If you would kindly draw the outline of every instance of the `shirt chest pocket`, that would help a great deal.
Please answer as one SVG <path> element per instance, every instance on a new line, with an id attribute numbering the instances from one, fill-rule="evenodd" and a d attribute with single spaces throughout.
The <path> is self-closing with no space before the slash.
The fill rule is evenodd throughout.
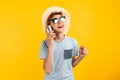
<path id="1" fill-rule="evenodd" d="M 64 50 L 64 60 L 67 59 L 73 58 L 72 57 L 72 53 L 73 49 L 67 49 L 69 50 Z"/>

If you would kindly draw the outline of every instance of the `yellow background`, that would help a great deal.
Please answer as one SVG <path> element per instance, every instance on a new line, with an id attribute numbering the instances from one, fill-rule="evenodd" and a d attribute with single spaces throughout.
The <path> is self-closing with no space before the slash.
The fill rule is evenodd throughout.
<path id="1" fill-rule="evenodd" d="M 119 0 L 70 0 L 41 0 L 43 1 L 37 0 L 26 0 L 28 1 L 22 0 L 18 1 L 16 0 L 12 0 L 6 1 L 8 0 L 2 0 L 4 1 L 0 1 L 0 80 L 43 80 L 43 77 L 44 73 L 42 67 L 43 61 L 39 59 L 40 44 L 42 40 L 46 38 L 46 37 L 42 30 L 41 19 L 42 14 L 45 9 L 51 6 L 60 6 L 64 8 L 70 13 L 71 17 L 71 24 L 69 32 L 67 35 L 77 39 L 79 46 L 84 45 L 85 45 L 88 50 L 88 54 L 74 69 L 74 75 L 76 80 L 120 80 L 120 8 L 120 4 Z"/>

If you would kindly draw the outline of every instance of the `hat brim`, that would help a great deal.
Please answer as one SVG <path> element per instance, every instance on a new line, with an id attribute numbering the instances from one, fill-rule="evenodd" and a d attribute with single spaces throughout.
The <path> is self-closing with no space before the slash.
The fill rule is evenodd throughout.
<path id="1" fill-rule="evenodd" d="M 65 27 L 64 34 L 66 34 L 68 32 L 70 24 L 70 14 L 63 8 L 56 6 L 52 6 L 54 7 L 47 8 L 47 10 L 45 10 L 42 16 L 42 25 L 44 33 L 47 33 L 47 28 L 48 26 L 47 21 L 50 14 L 54 12 L 62 12 L 63 15 L 66 16 Z"/>

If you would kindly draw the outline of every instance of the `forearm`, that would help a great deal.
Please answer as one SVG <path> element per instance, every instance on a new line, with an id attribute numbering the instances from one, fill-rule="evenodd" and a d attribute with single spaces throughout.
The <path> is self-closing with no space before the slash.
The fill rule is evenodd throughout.
<path id="1" fill-rule="evenodd" d="M 72 62 L 72 66 L 74 67 L 84 58 L 80 56 L 79 56 L 74 60 Z"/>
<path id="2" fill-rule="evenodd" d="M 44 63 L 43 67 L 45 72 L 46 73 L 50 74 L 52 69 L 52 49 L 48 49 L 48 54 L 44 62 Z"/>

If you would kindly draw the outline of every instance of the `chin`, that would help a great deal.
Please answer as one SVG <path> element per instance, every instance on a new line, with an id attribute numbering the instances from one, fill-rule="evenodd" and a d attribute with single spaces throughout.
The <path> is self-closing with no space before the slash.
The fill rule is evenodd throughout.
<path id="1" fill-rule="evenodd" d="M 64 31 L 55 31 L 58 33 L 64 33 Z"/>

